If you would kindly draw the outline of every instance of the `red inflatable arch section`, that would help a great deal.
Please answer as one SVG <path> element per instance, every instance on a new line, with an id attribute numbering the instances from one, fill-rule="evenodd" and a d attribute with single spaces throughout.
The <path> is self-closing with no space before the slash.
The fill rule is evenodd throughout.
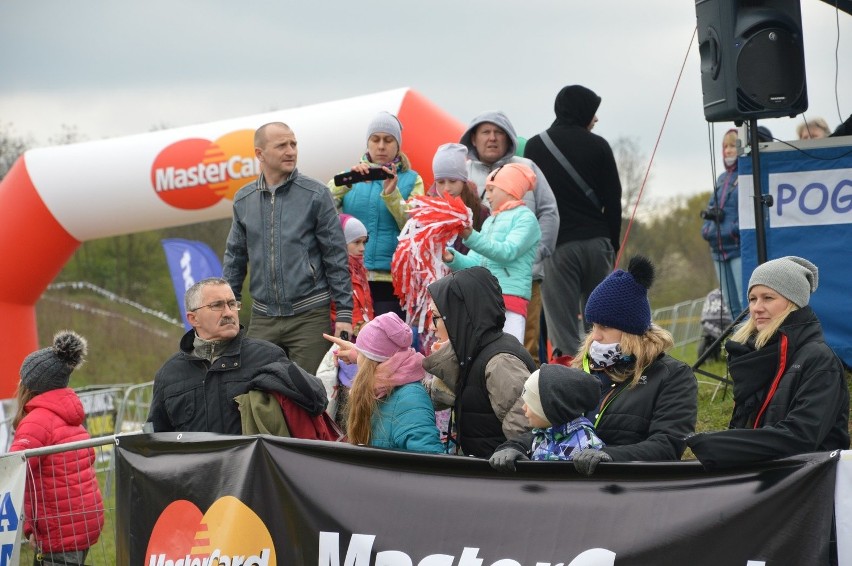
<path id="1" fill-rule="evenodd" d="M 0 256 L 3 260 L 0 301 L 6 324 L 7 352 L 0 359 L 0 399 L 13 397 L 24 357 L 39 347 L 34 304 L 83 241 L 229 217 L 234 193 L 257 176 L 258 168 L 253 149 L 253 131 L 265 122 L 282 121 L 291 126 L 299 141 L 299 170 L 324 182 L 356 162 L 365 149 L 367 124 L 379 110 L 396 113 L 403 125 L 403 149 L 428 187 L 431 183 L 431 160 L 438 145 L 459 139 L 464 125 L 413 90 L 404 88 L 370 95 L 188 127 L 105 140 L 29 150 L 14 165 L 0 185 Z"/>

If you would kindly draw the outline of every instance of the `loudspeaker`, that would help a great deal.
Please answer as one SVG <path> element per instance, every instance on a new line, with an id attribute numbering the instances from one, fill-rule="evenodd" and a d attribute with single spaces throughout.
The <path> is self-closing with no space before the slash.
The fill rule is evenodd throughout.
<path id="1" fill-rule="evenodd" d="M 696 0 L 696 12 L 705 120 L 713 122 L 741 121 L 751 119 L 795 116 L 808 108 L 800 0 Z"/>

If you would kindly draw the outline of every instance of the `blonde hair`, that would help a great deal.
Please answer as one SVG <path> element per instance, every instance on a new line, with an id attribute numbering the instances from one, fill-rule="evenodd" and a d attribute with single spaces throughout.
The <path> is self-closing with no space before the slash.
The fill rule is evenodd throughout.
<path id="1" fill-rule="evenodd" d="M 635 359 L 632 363 L 621 369 L 608 368 L 604 370 L 612 380 L 620 383 L 631 379 L 630 388 L 634 387 L 647 367 L 661 354 L 672 348 L 674 344 L 672 335 L 667 331 L 653 323 L 650 328 L 644 334 L 638 335 L 622 332 L 620 344 L 623 355 L 632 355 Z M 582 368 L 584 360 L 588 354 L 593 340 L 593 335 L 590 331 L 586 336 L 577 355 L 571 362 L 572 367 Z"/>
<path id="2" fill-rule="evenodd" d="M 359 353 L 358 358 L 358 368 L 349 393 L 346 418 L 348 439 L 351 444 L 358 444 L 369 445 L 371 439 L 372 423 L 372 416 L 378 404 L 378 400 L 375 393 L 376 377 L 376 371 L 379 363 L 369 359 Z"/>
<path id="3" fill-rule="evenodd" d="M 828 137 L 831 133 L 828 123 L 822 117 L 817 117 L 800 124 L 797 128 L 797 135 L 800 140 L 803 139 L 803 134 L 807 132 L 811 138 L 811 132 L 816 129 L 820 129 L 825 133 L 824 137 Z"/>
<path id="4" fill-rule="evenodd" d="M 27 403 L 39 394 L 39 393 L 27 388 L 21 380 L 18 385 L 16 393 L 17 407 L 15 415 L 12 421 L 12 428 L 16 429 L 27 413 L 25 407 Z"/>
<path id="5" fill-rule="evenodd" d="M 754 335 L 755 337 L 755 348 L 759 349 L 766 345 L 770 339 L 774 336 L 789 314 L 799 308 L 794 302 L 790 301 L 787 308 L 768 325 L 761 330 L 757 329 L 753 319 L 750 317 L 736 329 L 730 339 L 736 342 L 745 343 Z"/>

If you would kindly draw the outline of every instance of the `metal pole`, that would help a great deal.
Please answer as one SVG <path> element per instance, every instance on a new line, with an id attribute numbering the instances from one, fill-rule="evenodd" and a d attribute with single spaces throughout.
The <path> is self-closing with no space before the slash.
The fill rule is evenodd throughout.
<path id="1" fill-rule="evenodd" d="M 759 153 L 759 147 L 758 126 L 757 119 L 753 119 L 749 121 L 750 134 L 750 146 L 752 162 L 752 166 L 755 224 L 757 255 L 757 264 L 759 265 L 767 261 L 767 256 L 765 226 L 764 204 L 767 204 L 762 193 L 762 186 Z"/>

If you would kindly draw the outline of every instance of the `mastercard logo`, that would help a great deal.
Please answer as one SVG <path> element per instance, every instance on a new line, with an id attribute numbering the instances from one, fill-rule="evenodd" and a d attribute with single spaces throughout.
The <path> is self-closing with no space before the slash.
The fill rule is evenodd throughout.
<path id="1" fill-rule="evenodd" d="M 225 135 L 214 141 L 197 138 L 186 139 L 173 143 L 162 150 L 154 160 L 151 171 L 151 182 L 157 196 L 171 206 L 186 210 L 197 210 L 213 206 L 223 199 L 232 200 L 236 192 L 243 186 L 257 178 L 260 172 L 260 166 L 254 155 L 254 130 L 239 130 Z"/>
<path id="2" fill-rule="evenodd" d="M 226 496 L 216 500 L 204 515 L 193 503 L 186 500 L 175 500 L 161 514 L 153 528 L 146 552 L 146 564 L 160 566 L 171 565 L 196 566 L 275 566 L 277 561 L 272 538 L 266 526 L 254 512 L 235 497 Z"/>

